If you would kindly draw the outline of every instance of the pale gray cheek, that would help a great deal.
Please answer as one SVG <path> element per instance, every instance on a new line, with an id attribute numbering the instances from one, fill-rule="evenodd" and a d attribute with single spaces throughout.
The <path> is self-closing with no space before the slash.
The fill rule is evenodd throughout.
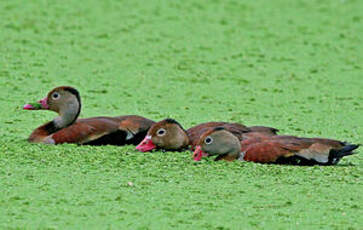
<path id="1" fill-rule="evenodd" d="M 210 155 L 219 155 L 220 153 L 221 152 L 217 150 L 217 152 L 215 149 L 206 147 L 205 149 L 204 147 L 204 151 Z"/>
<path id="2" fill-rule="evenodd" d="M 48 144 L 55 144 L 55 143 L 54 139 L 50 136 L 46 137 L 43 141 L 43 143 Z"/>

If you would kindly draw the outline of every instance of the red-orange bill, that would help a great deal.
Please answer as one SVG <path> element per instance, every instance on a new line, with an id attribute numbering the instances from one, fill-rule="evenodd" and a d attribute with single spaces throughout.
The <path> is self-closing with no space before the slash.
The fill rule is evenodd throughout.
<path id="1" fill-rule="evenodd" d="M 138 145 L 137 144 L 136 149 L 142 152 L 146 152 L 151 151 L 151 150 L 156 148 L 156 145 L 152 142 L 151 137 L 152 136 L 146 136 L 142 142 Z"/>

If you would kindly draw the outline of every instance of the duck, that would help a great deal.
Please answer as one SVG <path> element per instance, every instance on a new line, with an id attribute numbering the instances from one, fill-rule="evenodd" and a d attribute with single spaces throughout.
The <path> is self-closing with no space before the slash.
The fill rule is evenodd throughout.
<path id="1" fill-rule="evenodd" d="M 149 119 L 136 115 L 131 115 L 112 117 L 103 116 L 87 118 L 78 118 L 81 111 L 81 99 L 78 90 L 70 86 L 61 86 L 53 89 L 48 93 L 46 97 L 37 102 L 24 105 L 23 110 L 48 110 L 56 112 L 59 116 L 35 129 L 30 135 L 27 140 L 32 143 L 58 144 L 69 143 L 92 145 L 122 145 L 131 144 L 135 145 L 143 140 L 148 130 L 155 122 Z"/>
<path id="2" fill-rule="evenodd" d="M 291 136 L 279 136 L 279 135 L 259 137 L 247 139 L 241 141 L 229 131 L 223 127 L 217 127 L 204 133 L 199 140 L 194 152 L 193 157 L 195 161 L 200 161 L 203 157 L 216 156 L 215 161 L 219 160 L 234 161 L 234 160 L 249 161 L 259 163 L 272 163 L 298 165 L 336 165 L 343 157 L 355 154 L 352 152 L 360 146 L 358 145 L 331 139 L 319 138 L 310 138 Z"/>
<path id="3" fill-rule="evenodd" d="M 148 131 L 144 139 L 136 148 L 138 150 L 142 152 L 147 152 L 156 149 L 179 151 L 190 148 L 193 150 L 203 133 L 216 127 L 223 127 L 233 133 L 239 140 L 260 136 L 267 136 L 276 135 L 279 130 L 274 128 L 261 126 L 256 126 L 248 127 L 240 123 L 220 122 L 207 122 L 196 125 L 186 130 L 185 130 L 181 124 L 174 119 L 170 118 L 167 118 L 152 125 Z"/>

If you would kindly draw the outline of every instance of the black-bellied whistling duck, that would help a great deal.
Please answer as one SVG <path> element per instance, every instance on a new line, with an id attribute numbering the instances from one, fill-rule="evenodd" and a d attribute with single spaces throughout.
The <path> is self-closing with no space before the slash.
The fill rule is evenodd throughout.
<path id="1" fill-rule="evenodd" d="M 221 126 L 228 130 L 238 137 L 240 140 L 252 137 L 254 136 L 275 135 L 278 130 L 273 128 L 260 126 L 247 127 L 243 125 L 238 123 L 218 122 L 209 122 L 200 124 L 192 127 L 187 130 L 184 129 L 178 122 L 173 119 L 168 118 L 152 125 L 147 134 L 144 140 L 136 147 L 139 151 L 146 152 L 156 148 L 167 150 L 179 150 L 186 149 L 189 145 L 193 150 L 201 135 L 208 130 L 212 129 L 216 127 Z"/>
<path id="2" fill-rule="evenodd" d="M 56 87 L 48 93 L 47 97 L 35 103 L 27 104 L 24 107 L 25 110 L 50 110 L 58 113 L 59 116 L 34 130 L 28 138 L 28 142 L 54 144 L 69 143 L 85 144 L 94 145 L 105 145 L 109 144 L 113 145 L 138 144 L 145 136 L 148 130 L 154 122 L 141 116 L 133 115 L 114 117 L 96 117 L 81 119 L 77 119 L 80 113 L 81 107 L 81 102 L 79 92 L 74 88 L 68 86 Z"/>
<path id="3" fill-rule="evenodd" d="M 218 127 L 209 131 L 202 135 L 194 152 L 193 157 L 195 161 L 199 161 L 204 156 L 217 156 L 215 160 L 222 160 L 232 161 L 237 159 L 245 161 L 249 161 L 261 163 L 274 163 L 300 165 L 333 165 L 338 163 L 341 158 L 353 154 L 352 151 L 360 146 L 330 139 L 316 138 L 303 138 L 292 136 L 275 136 L 251 138 L 241 141 L 230 132 L 222 127 Z"/>

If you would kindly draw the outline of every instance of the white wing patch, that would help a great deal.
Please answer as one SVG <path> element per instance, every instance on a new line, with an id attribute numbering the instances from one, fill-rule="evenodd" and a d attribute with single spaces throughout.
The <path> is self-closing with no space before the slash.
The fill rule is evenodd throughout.
<path id="1" fill-rule="evenodd" d="M 327 163 L 329 160 L 329 155 L 330 147 L 326 145 L 318 143 L 317 143 L 315 144 L 314 144 L 307 149 L 304 149 L 294 154 L 296 154 L 296 155 L 304 158 L 310 160 L 314 160 L 321 163 Z"/>
<path id="2" fill-rule="evenodd" d="M 126 140 L 129 140 L 133 138 L 134 136 L 134 134 L 132 132 L 128 131 L 125 132 L 127 133 Z"/>

